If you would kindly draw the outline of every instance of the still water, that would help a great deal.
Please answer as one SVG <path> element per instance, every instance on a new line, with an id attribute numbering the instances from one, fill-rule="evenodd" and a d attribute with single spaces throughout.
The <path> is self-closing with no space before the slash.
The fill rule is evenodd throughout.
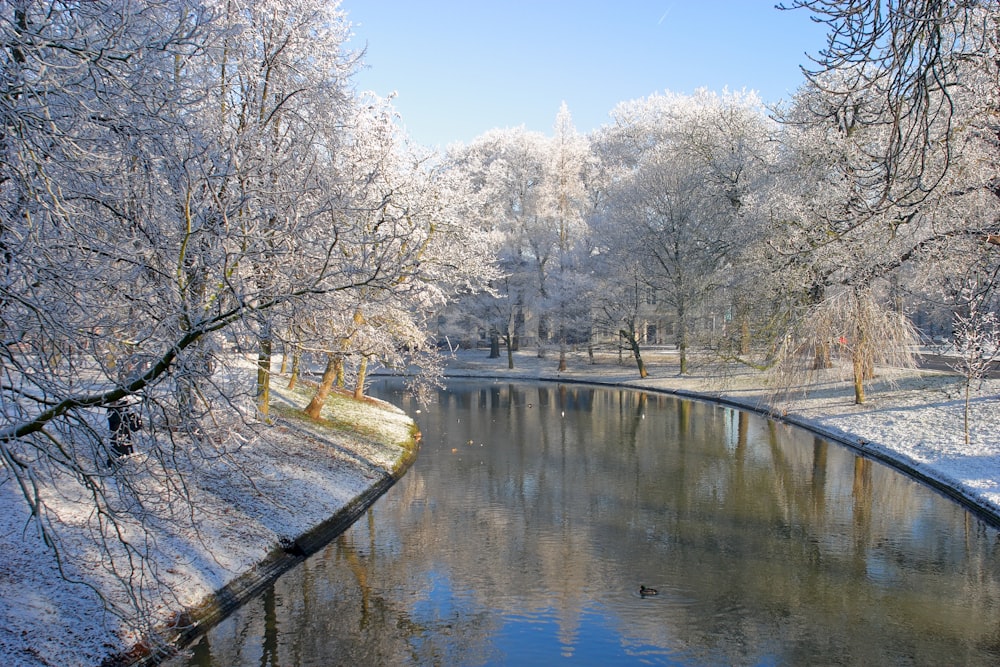
<path id="1" fill-rule="evenodd" d="M 890 469 L 802 431 L 724 407 L 634 391 L 571 385 L 452 381 L 431 405 L 416 405 L 394 379 L 380 379 L 371 390 L 414 415 L 425 437 L 413 468 L 350 530 L 194 644 L 187 658 L 170 664 L 202 667 L 368 665 L 838 665 L 983 665 L 1000 663 L 1000 543 L 996 532 L 950 501 Z M 640 584 L 657 589 L 656 596 L 640 596 Z"/>

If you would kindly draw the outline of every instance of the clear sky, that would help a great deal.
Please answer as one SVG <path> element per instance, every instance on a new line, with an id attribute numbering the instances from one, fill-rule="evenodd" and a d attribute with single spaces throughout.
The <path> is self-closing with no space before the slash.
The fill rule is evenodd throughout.
<path id="1" fill-rule="evenodd" d="M 443 147 L 454 141 L 466 142 L 492 128 L 520 126 L 550 134 L 560 105 L 566 101 L 578 131 L 586 133 L 609 122 L 609 114 L 618 102 L 646 97 L 665 90 L 689 94 L 701 86 L 715 91 L 753 89 L 769 104 L 789 97 L 803 80 L 799 67 L 824 46 L 824 31 L 804 10 L 778 11 L 773 0 L 343 0 L 341 5 L 353 27 L 352 48 L 366 47 L 365 67 L 355 79 L 356 87 L 383 95 L 396 91 L 395 105 L 411 138 L 422 145 Z"/>

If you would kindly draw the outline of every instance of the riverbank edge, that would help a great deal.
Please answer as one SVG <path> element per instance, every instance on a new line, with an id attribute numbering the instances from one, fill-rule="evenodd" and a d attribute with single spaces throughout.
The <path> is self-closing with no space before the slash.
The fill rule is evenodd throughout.
<path id="1" fill-rule="evenodd" d="M 379 478 L 323 522 L 295 538 L 291 544 L 275 544 L 264 558 L 247 571 L 210 595 L 198 605 L 177 611 L 173 627 L 161 628 L 161 639 L 157 642 L 140 642 L 126 653 L 110 656 L 102 662 L 100 667 L 153 667 L 172 657 L 259 594 L 283 574 L 326 546 L 349 528 L 384 494 L 402 478 L 415 461 L 419 451 L 420 434 L 411 418 L 412 434 L 408 442 L 398 443 L 403 453 L 389 469 L 382 468 Z"/>
<path id="2" fill-rule="evenodd" d="M 615 387 L 713 403 L 753 413 L 781 423 L 801 428 L 825 439 L 841 445 L 865 457 L 889 466 L 951 499 L 988 525 L 1000 530 L 1000 508 L 978 496 L 959 482 L 950 478 L 928 465 L 915 462 L 884 444 L 867 441 L 857 435 L 826 429 L 805 417 L 781 410 L 759 400 L 742 400 L 728 396 L 724 392 L 704 391 L 656 386 L 643 379 L 628 380 L 606 379 L 587 375 L 568 377 L 558 374 L 539 373 L 491 374 L 488 369 L 467 370 L 463 369 L 447 369 L 444 374 L 446 378 L 555 383 Z"/>

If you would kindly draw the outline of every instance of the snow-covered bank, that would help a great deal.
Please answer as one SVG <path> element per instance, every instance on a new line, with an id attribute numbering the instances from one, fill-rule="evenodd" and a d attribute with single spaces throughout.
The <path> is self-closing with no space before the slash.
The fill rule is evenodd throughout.
<path id="1" fill-rule="evenodd" d="M 152 534 L 133 533 L 125 537 L 141 542 L 155 577 L 137 583 L 144 600 L 162 628 L 174 623 L 180 636 L 214 620 L 224 610 L 236 605 L 343 529 L 402 474 L 416 455 L 414 423 L 397 408 L 373 401 L 358 402 L 342 397 L 333 398 L 323 416 L 336 419 L 321 425 L 296 414 L 309 398 L 308 392 L 287 392 L 275 387 L 273 397 L 274 425 L 264 426 L 235 421 L 233 438 L 241 444 L 217 460 L 201 458 L 197 466 L 184 470 L 184 496 L 178 496 L 177 480 L 164 481 L 151 474 L 142 442 L 114 474 L 133 475 L 159 504 L 155 507 L 170 521 L 145 519 L 145 525 L 156 528 Z M 104 611 L 99 593 L 114 600 L 121 583 L 101 560 L 102 553 L 95 545 L 93 510 L 84 497 L 57 493 L 48 498 L 62 523 L 59 543 L 65 578 L 29 522 L 28 509 L 14 483 L 0 484 L 0 665 L 19 667 L 118 664 L 112 656 L 139 657 L 145 650 L 135 629 Z"/>
<path id="2" fill-rule="evenodd" d="M 882 369 L 869 389 L 867 403 L 856 406 L 848 367 L 814 373 L 808 382 L 784 393 L 776 389 L 768 375 L 743 366 L 693 363 L 690 374 L 680 377 L 675 354 L 650 352 L 646 356 L 649 377 L 641 380 L 628 354 L 619 365 L 617 354 L 600 354 L 592 359 L 582 352 L 570 355 L 567 371 L 558 372 L 556 351 L 541 360 L 534 351 L 516 353 L 515 369 L 508 369 L 506 355 L 490 360 L 485 350 L 459 351 L 448 362 L 446 375 L 459 376 L 585 382 L 617 385 L 713 399 L 770 414 L 851 446 L 913 474 L 955 497 L 992 522 L 1000 525 L 1000 412 L 996 403 L 1000 397 L 1000 380 L 987 380 L 975 391 L 971 402 L 970 445 L 965 445 L 963 389 L 958 375 L 941 371 Z"/>

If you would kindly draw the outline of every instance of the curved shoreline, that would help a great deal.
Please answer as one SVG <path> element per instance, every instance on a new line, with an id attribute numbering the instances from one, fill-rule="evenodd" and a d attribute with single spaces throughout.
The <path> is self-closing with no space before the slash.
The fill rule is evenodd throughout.
<path id="1" fill-rule="evenodd" d="M 414 462 L 418 453 L 420 436 L 418 432 L 392 469 L 382 471 L 382 475 L 365 490 L 343 506 L 328 519 L 297 537 L 290 544 L 278 545 L 251 569 L 208 596 L 200 605 L 178 612 L 176 627 L 163 629 L 167 643 L 143 653 L 144 645 L 123 656 L 114 656 L 102 663 L 102 667 L 152 667 L 175 656 L 177 652 L 210 630 L 234 611 L 254 598 L 285 573 L 325 547 L 344 532 L 402 477 Z"/>
<path id="2" fill-rule="evenodd" d="M 270 584 L 273 580 L 342 533 L 409 469 L 418 454 L 420 434 L 413 419 L 396 406 L 372 399 L 358 401 L 340 392 L 328 398 L 322 421 L 308 419 L 301 411 L 315 393 L 304 383 L 298 390 L 272 386 L 270 423 L 244 418 L 236 412 L 219 413 L 218 433 L 203 444 L 179 435 L 165 436 L 152 429 L 118 468 L 135 496 L 123 494 L 113 509 L 120 521 L 108 528 L 72 476 L 53 473 L 40 482 L 48 513 L 58 518 L 59 559 L 42 536 L 31 531 L 31 510 L 15 484 L 0 485 L 0 548 L 5 554 L 0 570 L 0 663 L 26 667 L 48 665 L 87 665 L 107 667 L 157 664 Z M 143 504 L 129 504 L 137 496 Z M 109 547 L 101 551 L 101 537 Z"/>
<path id="3" fill-rule="evenodd" d="M 472 364 L 471 368 L 446 368 L 445 378 L 455 378 L 530 382 L 534 381 L 614 387 L 675 396 L 686 399 L 710 402 L 757 414 L 778 422 L 804 429 L 818 436 L 846 447 L 858 454 L 889 466 L 956 502 L 976 517 L 991 526 L 1000 529 L 1000 505 L 979 494 L 972 488 L 931 464 L 919 462 L 888 444 L 870 439 L 849 430 L 832 429 L 791 409 L 780 410 L 765 402 L 756 394 L 742 400 L 724 391 L 695 389 L 665 386 L 672 378 L 660 377 L 636 378 L 628 379 L 620 377 L 620 368 L 610 377 L 601 377 L 601 373 L 588 373 L 585 369 L 569 373 L 521 368 L 497 370 L 479 359 L 470 362 L 466 357 L 463 362 Z"/>
<path id="4" fill-rule="evenodd" d="M 1000 529 L 1000 511 L 990 503 L 977 498 L 959 484 L 933 472 L 925 472 L 903 457 L 882 446 L 873 448 L 865 445 L 872 444 L 859 437 L 850 438 L 822 427 L 806 419 L 800 418 L 793 414 L 780 414 L 771 408 L 738 401 L 724 396 L 685 390 L 639 387 L 625 383 L 615 383 L 609 384 L 576 380 L 560 380 L 564 382 L 602 386 L 617 386 L 630 389 L 674 396 L 690 400 L 696 400 L 714 403 L 763 416 L 769 419 L 805 430 L 843 446 L 861 455 L 889 466 L 924 484 L 941 494 L 955 501 L 978 518 L 995 528 Z"/>
<path id="5" fill-rule="evenodd" d="M 175 610 L 170 623 L 158 626 L 153 637 L 147 636 L 122 652 L 108 656 L 100 663 L 101 667 L 153 667 L 172 658 L 236 610 L 256 597 L 282 575 L 326 546 L 350 527 L 410 469 L 418 454 L 421 435 L 411 417 L 397 407 L 374 399 L 366 399 L 376 411 L 398 415 L 408 427 L 408 437 L 390 436 L 389 432 L 381 432 L 375 441 L 361 435 L 365 425 L 359 421 L 355 426 L 354 435 L 381 452 L 379 463 L 361 451 L 356 443 L 345 442 L 320 427 L 295 428 L 291 422 L 285 421 L 285 438 L 291 437 L 318 451 L 331 446 L 342 449 L 348 456 L 347 471 L 323 470 L 322 458 L 316 469 L 325 482 L 345 475 L 357 481 L 355 493 L 332 508 L 332 514 L 293 537 L 289 536 L 262 547 L 263 557 L 219 588 L 207 594 L 196 604 Z M 273 395 L 294 405 L 295 400 L 289 393 L 278 390 Z"/>

